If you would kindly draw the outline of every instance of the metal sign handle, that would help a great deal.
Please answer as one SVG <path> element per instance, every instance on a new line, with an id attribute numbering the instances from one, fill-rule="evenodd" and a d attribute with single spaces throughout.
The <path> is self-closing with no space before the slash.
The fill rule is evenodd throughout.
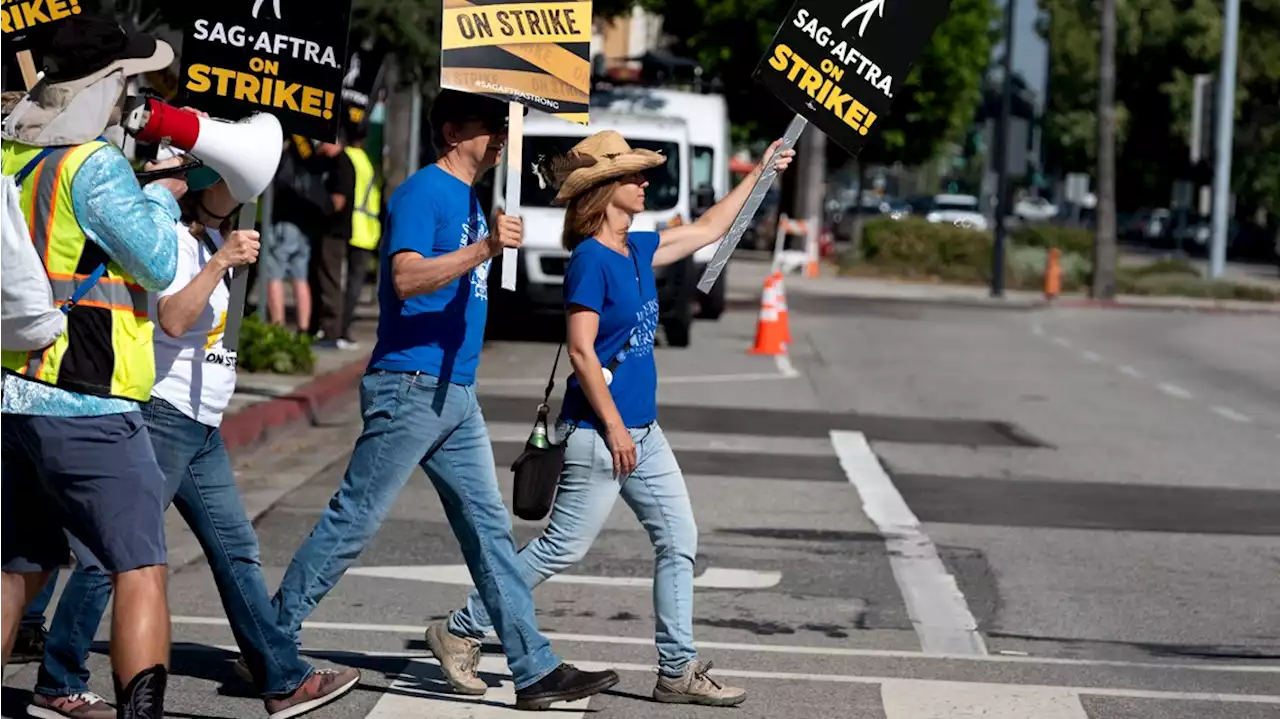
<path id="1" fill-rule="evenodd" d="M 740 240 L 777 176 L 774 165 L 771 161 L 757 179 L 745 203 L 735 218 L 730 229 L 721 242 L 713 258 L 708 264 L 697 286 L 698 290 L 704 293 L 709 293 L 715 284 L 724 267 Z M 797 114 L 788 125 L 782 139 L 782 144 L 776 149 L 777 153 L 793 148 L 808 123 L 807 119 Z"/>
<path id="2" fill-rule="evenodd" d="M 247 265 L 233 270 L 224 335 L 222 341 L 224 351 L 237 352 L 240 327 L 242 322 L 247 294 L 247 285 L 249 273 Z M 240 211 L 239 230 L 252 230 L 256 224 L 257 204 L 256 199 L 245 204 Z M 265 282 L 266 277 L 260 277 L 258 281 Z"/>

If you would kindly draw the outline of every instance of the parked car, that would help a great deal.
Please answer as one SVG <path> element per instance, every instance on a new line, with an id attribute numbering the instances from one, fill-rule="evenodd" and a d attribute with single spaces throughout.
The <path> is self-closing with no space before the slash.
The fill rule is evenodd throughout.
<path id="1" fill-rule="evenodd" d="M 1026 197 L 1016 203 L 1013 209 L 1014 215 L 1024 222 L 1042 222 L 1050 220 L 1058 215 L 1059 209 L 1056 205 L 1041 197 Z"/>
<path id="2" fill-rule="evenodd" d="M 952 224 L 958 227 L 980 230 L 988 230 L 988 221 L 980 210 L 978 197 L 971 195 L 949 194 L 934 195 L 925 212 L 925 218 L 928 222 Z"/>

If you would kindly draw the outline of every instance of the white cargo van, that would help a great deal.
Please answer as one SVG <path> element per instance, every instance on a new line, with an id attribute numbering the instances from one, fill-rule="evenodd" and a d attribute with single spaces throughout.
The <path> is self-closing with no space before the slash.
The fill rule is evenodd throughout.
<path id="1" fill-rule="evenodd" d="M 692 158 L 687 166 L 690 182 L 692 218 L 696 218 L 730 191 L 730 127 L 726 100 L 722 95 L 700 93 L 657 87 L 621 85 L 592 91 L 591 104 L 614 112 L 655 114 L 684 120 L 688 127 Z M 727 265 L 709 295 L 698 295 L 699 318 L 717 319 L 725 309 Z M 694 254 L 695 272 L 699 277 L 719 246 L 717 241 Z"/>
<path id="2" fill-rule="evenodd" d="M 564 153 L 588 135 L 607 129 L 619 131 L 632 147 L 662 152 L 670 159 L 663 166 L 647 171 L 646 209 L 633 220 L 632 230 L 657 230 L 691 221 L 689 175 L 685 169 L 691 158 L 687 126 L 682 120 L 654 115 L 622 114 L 594 110 L 587 127 L 539 113 L 531 113 L 525 118 L 523 151 L 524 157 L 519 213 L 524 220 L 524 241 L 519 253 L 516 292 L 502 291 L 500 257 L 490 271 L 490 300 L 496 304 L 492 312 L 530 311 L 541 314 L 563 314 L 563 277 L 569 253 L 561 245 L 564 209 L 551 203 L 556 193 L 551 187 L 542 187 L 533 169 L 539 155 Z M 682 262 L 655 269 L 660 305 L 660 322 L 669 345 L 681 347 L 688 346 L 693 319 L 697 278 L 692 257 Z M 505 162 L 495 171 L 493 208 L 505 207 Z"/>

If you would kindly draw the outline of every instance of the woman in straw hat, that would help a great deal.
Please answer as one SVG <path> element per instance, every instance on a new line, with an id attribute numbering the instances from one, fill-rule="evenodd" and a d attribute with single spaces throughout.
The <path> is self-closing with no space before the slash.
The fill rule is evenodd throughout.
<path id="1" fill-rule="evenodd" d="M 652 267 L 675 263 L 725 235 L 756 180 L 770 161 L 781 172 L 792 162 L 794 151 L 775 152 L 781 141 L 772 144 L 760 165 L 741 184 L 694 223 L 656 232 L 630 232 L 631 220 L 645 208 L 646 170 L 662 165 L 667 159 L 656 152 L 631 148 L 620 134 L 609 129 L 585 139 L 563 156 L 552 160 L 542 174 L 559 187 L 556 201 L 567 205 L 563 233 L 564 247 L 572 252 L 565 278 L 569 354 L 573 368 L 557 429 L 565 446 L 564 465 L 548 527 L 519 553 L 523 577 L 533 586 L 572 566 L 585 555 L 606 521 L 619 493 L 645 527 L 655 548 L 654 600 L 659 676 L 652 698 L 667 703 L 733 706 L 745 701 L 745 690 L 724 685 L 710 677 L 711 662 L 698 660 L 693 640 L 693 567 L 697 549 L 697 529 L 681 469 L 656 420 L 657 371 L 653 353 L 659 301 Z M 438 657 L 451 685 L 460 692 L 483 693 L 486 685 L 475 676 L 481 641 L 491 624 L 474 590 L 465 607 L 432 629 L 445 656 Z"/>

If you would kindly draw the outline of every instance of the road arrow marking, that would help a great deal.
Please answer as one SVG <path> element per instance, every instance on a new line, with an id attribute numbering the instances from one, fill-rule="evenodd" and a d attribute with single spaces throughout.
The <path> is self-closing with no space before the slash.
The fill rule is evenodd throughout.
<path id="1" fill-rule="evenodd" d="M 445 681 L 436 661 L 424 659 L 414 659 L 408 662 L 402 674 L 393 682 L 365 719 L 408 719 L 414 717 L 430 717 L 434 719 L 511 719 L 528 714 L 515 710 L 515 689 L 505 659 L 492 656 L 483 656 L 478 666 L 480 677 L 490 682 L 490 689 L 482 696 L 469 696 L 452 693 Z M 550 709 L 558 719 L 582 719 L 588 706 L 589 699 L 553 704 Z M 492 685 L 493 675 L 498 675 L 501 683 L 496 687 Z"/>
<path id="2" fill-rule="evenodd" d="M 348 575 L 467 586 L 474 586 L 468 567 L 464 565 L 419 565 L 410 566 L 356 567 L 347 571 Z M 694 587 L 710 589 L 767 589 L 779 585 L 781 578 L 781 572 L 711 567 L 694 580 Z M 652 577 L 607 577 L 567 574 L 559 574 L 546 580 L 551 583 L 638 588 L 652 587 Z"/>

